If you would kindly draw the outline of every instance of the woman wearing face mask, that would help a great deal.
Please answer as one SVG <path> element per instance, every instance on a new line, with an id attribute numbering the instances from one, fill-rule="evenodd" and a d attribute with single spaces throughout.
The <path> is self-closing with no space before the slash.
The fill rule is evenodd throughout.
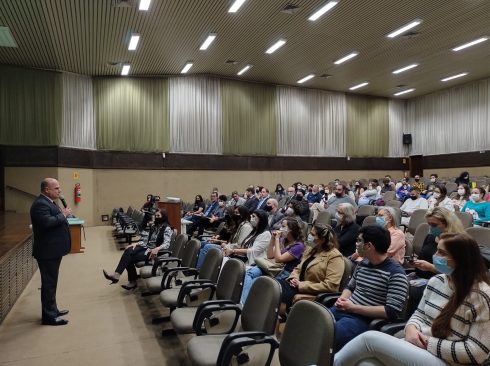
<path id="1" fill-rule="evenodd" d="M 470 189 L 468 185 L 464 184 L 460 184 L 458 187 L 457 192 L 453 193 L 452 197 L 452 202 L 455 210 L 460 211 L 464 206 L 469 199 L 470 193 Z"/>
<path id="2" fill-rule="evenodd" d="M 280 313 L 283 314 L 287 308 L 291 307 L 294 297 L 298 294 L 304 294 L 310 298 L 314 298 L 317 294 L 325 292 L 334 292 L 339 291 L 340 282 L 343 275 L 345 265 L 342 255 L 337 248 L 338 244 L 333 230 L 330 226 L 323 224 L 314 224 L 310 233 L 313 239 L 315 247 L 308 249 L 305 253 L 300 264 L 296 267 L 288 278 L 280 281 L 282 289 L 282 301 Z"/>
<path id="3" fill-rule="evenodd" d="M 204 210 L 205 206 L 204 200 L 200 194 L 196 195 L 194 205 L 192 211 L 190 211 L 185 214 L 185 218 L 190 217 L 191 217 L 194 215 L 200 214 Z"/>
<path id="4" fill-rule="evenodd" d="M 440 274 L 430 280 L 418 308 L 407 323 L 405 330 L 405 341 L 380 332 L 369 331 L 355 338 L 335 355 L 334 366 L 361 364 L 363 360 L 369 360 L 377 365 L 389 366 L 394 365 L 403 365 L 422 366 L 429 365 L 440 366 L 468 364 L 483 364 L 488 358 L 490 346 L 489 318 L 490 308 L 490 280 L 477 244 L 468 234 L 442 234 L 434 258 L 434 262 Z"/>
<path id="5" fill-rule="evenodd" d="M 237 258 L 243 261 L 250 266 L 255 264 L 255 258 L 261 257 L 265 257 L 267 248 L 272 234 L 267 230 L 268 216 L 266 212 L 262 210 L 256 210 L 251 216 L 251 220 L 250 222 L 253 227 L 253 230 L 250 235 L 246 238 L 241 246 L 235 245 L 226 245 L 224 248 L 224 256 Z"/>
<path id="6" fill-rule="evenodd" d="M 276 186 L 275 193 L 277 197 L 278 200 L 286 196 L 286 192 L 283 186 L 279 183 Z"/>
<path id="7" fill-rule="evenodd" d="M 361 195 L 365 190 L 365 189 L 362 182 L 358 181 L 355 181 L 354 185 L 354 189 L 353 191 L 356 203 L 358 202 Z"/>
<path id="8" fill-rule="evenodd" d="M 156 212 L 154 224 L 151 229 L 146 243 L 142 242 L 133 243 L 126 248 L 121 257 L 115 271 L 111 274 L 103 270 L 104 277 L 113 284 L 118 282 L 120 277 L 124 270 L 127 270 L 129 284 L 121 286 L 127 290 L 131 290 L 137 287 L 137 273 L 135 264 L 144 261 L 148 261 L 156 257 L 161 249 L 169 249 L 172 233 L 173 231 L 168 222 L 167 211 L 163 209 Z"/>
<path id="9" fill-rule="evenodd" d="M 362 192 L 359 197 L 358 202 L 358 206 L 368 205 L 375 201 L 380 197 L 379 192 L 377 189 L 377 184 L 371 181 L 368 185 L 367 189 Z"/>
<path id="10" fill-rule="evenodd" d="M 464 206 L 461 211 L 463 212 L 467 212 L 473 215 L 473 223 L 476 225 L 480 225 L 484 221 L 490 221 L 490 203 L 483 200 L 484 195 L 485 197 L 486 192 L 483 187 L 476 187 L 471 189 L 470 199 Z"/>
<path id="11" fill-rule="evenodd" d="M 469 174 L 466 170 L 464 173 L 463 171 L 457 179 L 456 177 L 455 183 L 459 185 L 463 184 L 470 185 L 470 179 Z"/>
<path id="12" fill-rule="evenodd" d="M 300 263 L 305 248 L 302 230 L 297 220 L 290 218 L 283 220 L 281 229 L 273 232 L 269 244 L 267 251 L 267 258 L 272 259 L 277 263 L 285 264 L 283 268 L 275 277 L 278 281 L 288 278 L 293 269 Z M 241 299 L 240 303 L 244 304 L 248 296 L 249 292 L 254 280 L 259 277 L 267 274 L 262 269 L 257 266 L 252 266 L 247 270 L 244 281 Z"/>
<path id="13" fill-rule="evenodd" d="M 355 253 L 356 246 L 356 242 L 358 234 L 360 227 L 356 222 L 356 216 L 354 207 L 348 203 L 340 203 L 336 209 L 336 213 L 337 225 L 334 230 L 338 240 L 339 250 L 343 256 L 348 257 Z"/>
<path id="14" fill-rule="evenodd" d="M 432 196 L 428 199 L 428 205 L 429 209 L 436 207 L 443 207 L 449 210 L 450 211 L 454 211 L 454 205 L 452 200 L 448 197 L 447 196 L 447 190 L 445 186 L 443 185 L 439 185 L 438 183 L 434 189 Z"/>

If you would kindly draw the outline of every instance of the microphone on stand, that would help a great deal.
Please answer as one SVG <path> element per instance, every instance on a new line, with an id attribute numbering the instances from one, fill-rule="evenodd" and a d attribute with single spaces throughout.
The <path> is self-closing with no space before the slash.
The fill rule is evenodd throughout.
<path id="1" fill-rule="evenodd" d="M 68 206 L 65 199 L 63 195 L 60 195 L 59 198 L 64 208 L 66 209 Z M 67 216 L 67 218 L 71 218 L 75 217 L 75 216 L 71 214 Z"/>

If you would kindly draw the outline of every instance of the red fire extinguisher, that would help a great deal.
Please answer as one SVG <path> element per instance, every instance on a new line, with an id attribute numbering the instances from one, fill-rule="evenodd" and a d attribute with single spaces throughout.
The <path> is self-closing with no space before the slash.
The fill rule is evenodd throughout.
<path id="1" fill-rule="evenodd" d="M 75 204 L 76 204 L 80 203 L 81 199 L 81 190 L 80 183 L 76 183 L 75 185 L 74 192 L 74 198 Z"/>

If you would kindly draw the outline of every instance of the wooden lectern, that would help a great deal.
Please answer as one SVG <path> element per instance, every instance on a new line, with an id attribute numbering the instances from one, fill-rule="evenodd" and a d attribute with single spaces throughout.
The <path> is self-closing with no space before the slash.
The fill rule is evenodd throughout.
<path id="1" fill-rule="evenodd" d="M 84 223 L 84 221 L 78 218 L 68 218 L 69 228 L 70 226 L 71 245 L 71 249 L 70 254 L 75 253 L 83 253 L 85 248 L 82 245 L 81 227 Z"/>
<path id="2" fill-rule="evenodd" d="M 171 227 L 177 230 L 178 234 L 182 233 L 181 232 L 181 218 L 182 204 L 181 202 L 165 201 L 158 202 L 158 209 L 165 209 L 167 213 L 169 223 Z"/>

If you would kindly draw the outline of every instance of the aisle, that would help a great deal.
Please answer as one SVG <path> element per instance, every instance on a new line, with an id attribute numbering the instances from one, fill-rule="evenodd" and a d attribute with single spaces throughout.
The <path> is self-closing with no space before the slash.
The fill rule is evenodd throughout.
<path id="1" fill-rule="evenodd" d="M 111 228 L 106 226 L 86 228 L 86 252 L 82 254 L 72 254 L 64 257 L 60 271 L 60 282 L 58 288 L 58 304 L 60 309 L 69 309 L 70 313 L 66 317 L 70 322 L 67 326 L 40 326 L 40 278 L 37 272 L 5 320 L 0 326 L 0 365 L 4 366 L 85 365 L 97 366 L 118 365 L 154 365 L 185 366 L 187 362 L 182 348 L 177 338 L 162 339 L 159 335 L 162 327 L 151 324 L 151 317 L 159 312 L 160 308 L 153 305 L 158 303 L 158 298 L 141 298 L 139 293 L 128 293 L 118 285 L 109 285 L 102 275 L 102 268 L 113 270 L 121 253 L 114 245 L 110 232 Z M 124 273 L 122 283 L 127 279 Z"/>

